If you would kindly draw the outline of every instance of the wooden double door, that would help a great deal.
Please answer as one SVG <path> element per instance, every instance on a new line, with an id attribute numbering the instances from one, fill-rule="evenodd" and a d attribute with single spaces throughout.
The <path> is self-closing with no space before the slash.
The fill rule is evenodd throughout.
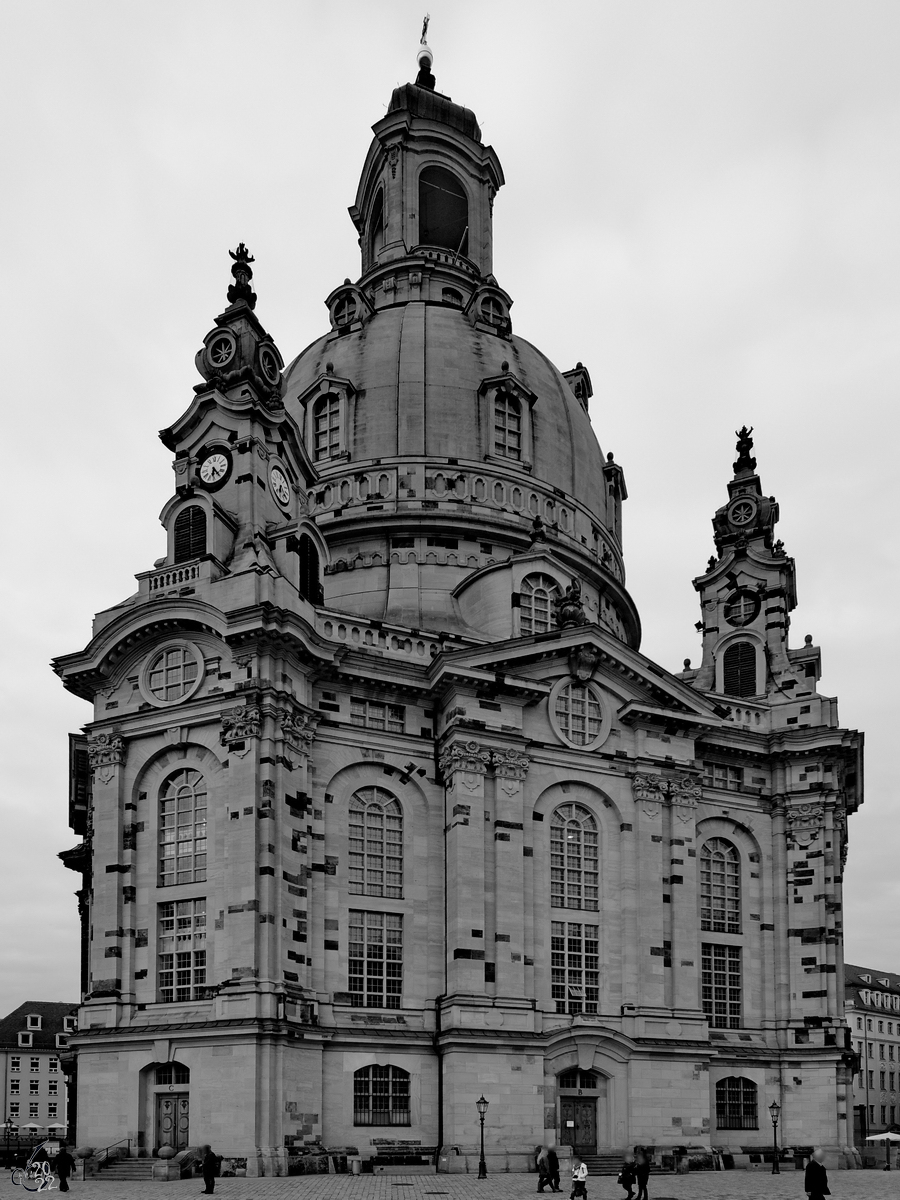
<path id="1" fill-rule="evenodd" d="M 597 1150 L 597 1099 L 585 1099 L 574 1097 L 560 1097 L 560 1108 L 561 1129 L 559 1141 L 564 1145 L 570 1145 L 581 1154 L 595 1154 Z"/>
<path id="2" fill-rule="evenodd" d="M 189 1095 L 185 1093 L 157 1094 L 156 1105 L 156 1138 L 157 1148 L 171 1145 L 177 1152 L 186 1149 L 189 1145 Z"/>

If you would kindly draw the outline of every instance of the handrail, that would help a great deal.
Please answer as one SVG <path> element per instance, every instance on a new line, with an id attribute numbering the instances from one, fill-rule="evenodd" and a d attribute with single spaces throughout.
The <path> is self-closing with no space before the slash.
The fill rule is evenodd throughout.
<path id="1" fill-rule="evenodd" d="M 97 1151 L 84 1161 L 94 1163 L 99 1166 L 101 1162 L 106 1162 L 109 1158 L 109 1151 L 122 1143 L 127 1143 L 128 1150 L 130 1151 L 131 1138 L 120 1139 L 114 1143 Z"/>

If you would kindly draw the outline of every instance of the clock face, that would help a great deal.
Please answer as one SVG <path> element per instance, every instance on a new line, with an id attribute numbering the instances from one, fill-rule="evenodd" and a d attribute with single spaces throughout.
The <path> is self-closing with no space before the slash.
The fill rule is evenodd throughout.
<path id="1" fill-rule="evenodd" d="M 205 458 L 201 464 L 199 472 L 201 482 L 208 486 L 214 486 L 225 481 L 230 469 L 230 458 L 222 451 L 214 451 Z"/>
<path id="2" fill-rule="evenodd" d="M 288 506 L 290 499 L 290 487 L 287 479 L 283 471 L 278 467 L 274 467 L 271 471 L 270 476 L 270 480 L 273 493 L 278 501 L 282 506 Z"/>

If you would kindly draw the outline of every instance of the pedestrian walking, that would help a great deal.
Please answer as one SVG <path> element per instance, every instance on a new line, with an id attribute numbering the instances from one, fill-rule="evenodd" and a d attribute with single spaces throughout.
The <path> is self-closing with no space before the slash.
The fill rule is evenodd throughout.
<path id="1" fill-rule="evenodd" d="M 573 1158 L 572 1181 L 572 1189 L 570 1195 L 570 1200 L 587 1200 L 586 1183 L 588 1175 L 588 1169 L 580 1155 L 575 1154 Z"/>
<path id="2" fill-rule="evenodd" d="M 547 1151 L 547 1162 L 548 1174 L 551 1190 L 558 1193 L 561 1191 L 560 1184 L 560 1173 L 559 1160 L 554 1146 L 550 1146 Z"/>
<path id="3" fill-rule="evenodd" d="M 538 1174 L 537 1193 L 543 1193 L 545 1186 L 550 1183 L 548 1164 L 548 1151 L 547 1147 L 538 1147 L 536 1154 L 536 1166 Z"/>
<path id="4" fill-rule="evenodd" d="M 201 1147 L 201 1170 L 205 1186 L 203 1194 L 214 1194 L 215 1179 L 218 1174 L 221 1161 L 220 1157 L 213 1153 L 210 1146 L 206 1144 Z"/>
<path id="5" fill-rule="evenodd" d="M 811 1200 L 821 1200 L 831 1194 L 828 1186 L 827 1171 L 824 1165 L 824 1152 L 820 1147 L 816 1147 L 812 1157 L 805 1170 L 805 1181 L 804 1185 L 806 1194 Z"/>
<path id="6" fill-rule="evenodd" d="M 62 1192 L 69 1192 L 68 1179 L 76 1165 L 74 1158 L 69 1154 L 65 1143 L 63 1143 L 56 1157 L 54 1165 L 55 1170 L 59 1178 L 59 1190 Z"/>
<path id="7" fill-rule="evenodd" d="M 625 1200 L 634 1200 L 634 1188 L 636 1181 L 635 1164 L 633 1155 L 626 1153 L 617 1181 L 627 1194 Z"/>
<path id="8" fill-rule="evenodd" d="M 635 1177 L 638 1189 L 636 1200 L 649 1200 L 648 1185 L 650 1170 L 650 1158 L 645 1149 L 639 1146 L 635 1148 Z"/>

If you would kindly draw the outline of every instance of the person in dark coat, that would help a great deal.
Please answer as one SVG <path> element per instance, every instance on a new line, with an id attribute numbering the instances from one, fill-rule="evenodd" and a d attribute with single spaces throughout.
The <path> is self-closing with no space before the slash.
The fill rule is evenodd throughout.
<path id="1" fill-rule="evenodd" d="M 821 1200 L 831 1194 L 828 1186 L 827 1171 L 824 1165 L 824 1151 L 818 1147 L 814 1151 L 813 1155 L 806 1168 L 804 1185 L 806 1194 L 811 1200 Z"/>
<path id="2" fill-rule="evenodd" d="M 643 1147 L 635 1147 L 635 1177 L 638 1188 L 636 1200 L 649 1200 L 648 1185 L 650 1170 L 650 1159 Z"/>
<path id="3" fill-rule="evenodd" d="M 203 1194 L 213 1194 L 215 1185 L 215 1179 L 219 1169 L 219 1157 L 213 1153 L 209 1145 L 202 1145 L 201 1150 L 201 1170 L 205 1186 Z"/>
<path id="4" fill-rule="evenodd" d="M 560 1172 L 559 1161 L 554 1145 L 548 1148 L 546 1161 L 548 1176 L 552 1192 L 561 1192 L 560 1183 Z"/>
<path id="5" fill-rule="evenodd" d="M 618 1182 L 622 1188 L 626 1190 L 627 1194 L 625 1200 L 634 1200 L 634 1188 L 636 1181 L 636 1177 L 634 1157 L 630 1154 L 626 1154 L 618 1177 Z"/>
<path id="6" fill-rule="evenodd" d="M 65 1144 L 63 1143 L 53 1165 L 59 1178 L 59 1191 L 65 1192 L 69 1191 L 68 1180 L 74 1169 L 76 1164 L 74 1159 L 69 1153 Z"/>
<path id="7" fill-rule="evenodd" d="M 546 1147 L 538 1147 L 535 1160 L 538 1174 L 537 1192 L 543 1194 L 544 1188 L 550 1181 L 548 1163 L 548 1151 Z"/>

